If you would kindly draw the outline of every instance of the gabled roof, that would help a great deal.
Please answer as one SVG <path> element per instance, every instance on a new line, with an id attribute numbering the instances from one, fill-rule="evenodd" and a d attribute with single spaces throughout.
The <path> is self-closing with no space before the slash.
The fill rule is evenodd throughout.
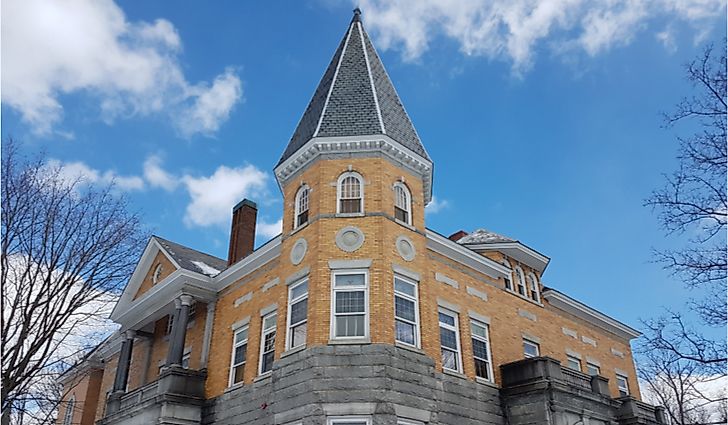
<path id="1" fill-rule="evenodd" d="M 338 47 L 278 164 L 282 163 L 314 137 L 326 137 L 365 136 L 384 134 L 426 159 L 430 160 L 409 117 L 406 112 L 380 59 L 360 20 L 360 10 L 356 9 L 352 20 L 343 38 Z"/>
<path id="2" fill-rule="evenodd" d="M 193 249 L 174 242 L 169 241 L 158 236 L 152 236 L 156 240 L 181 268 L 209 276 L 214 276 L 227 268 L 227 261 L 219 258 Z"/>
<path id="3" fill-rule="evenodd" d="M 477 252 L 486 251 L 498 251 L 541 272 L 544 271 L 550 260 L 548 257 L 531 248 L 519 241 L 481 228 L 476 230 L 472 233 L 464 236 L 456 241 L 459 244 Z"/>

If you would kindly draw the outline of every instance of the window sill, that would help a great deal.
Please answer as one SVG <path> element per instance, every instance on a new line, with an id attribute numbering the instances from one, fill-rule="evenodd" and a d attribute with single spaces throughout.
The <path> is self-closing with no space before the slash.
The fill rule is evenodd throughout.
<path id="1" fill-rule="evenodd" d="M 476 375 L 475 380 L 476 382 L 481 384 L 495 388 L 499 388 L 498 387 L 494 382 L 481 377 L 477 377 Z"/>
<path id="2" fill-rule="evenodd" d="M 412 231 L 416 231 L 416 228 L 412 225 L 408 223 L 395 218 L 394 220 L 395 222 L 396 223 Z"/>
<path id="3" fill-rule="evenodd" d="M 521 299 L 538 306 L 543 307 L 545 306 L 542 302 L 536 301 L 526 296 L 522 295 L 516 291 L 511 289 L 505 288 L 504 290 L 509 293 L 516 296 Z"/>
<path id="4" fill-rule="evenodd" d="M 399 348 L 414 352 L 420 354 L 425 354 L 423 350 L 415 346 L 404 343 L 397 341 L 395 341 L 395 346 Z"/>
<path id="5" fill-rule="evenodd" d="M 236 390 L 243 387 L 244 386 L 244 382 L 240 382 L 227 387 L 224 391 L 224 393 L 228 393 Z"/>
<path id="6" fill-rule="evenodd" d="M 363 337 L 361 338 L 349 338 L 345 339 L 341 338 L 335 339 L 330 339 L 328 342 L 329 345 L 354 345 L 367 344 L 371 344 L 371 339 L 368 337 Z"/>
<path id="7" fill-rule="evenodd" d="M 272 371 L 268 371 L 256 377 L 253 381 L 254 383 L 262 381 L 268 379 L 272 376 Z"/>
<path id="8" fill-rule="evenodd" d="M 358 217 L 363 217 L 365 216 L 364 212 L 361 212 L 357 213 L 336 213 L 335 216 L 337 218 Z"/>
<path id="9" fill-rule="evenodd" d="M 280 358 L 283 358 L 296 353 L 302 351 L 306 349 L 306 345 L 304 344 L 288 350 L 281 353 Z"/>
<path id="10" fill-rule="evenodd" d="M 290 232 L 290 236 L 292 236 L 300 231 L 304 229 L 308 226 L 310 222 L 307 222 L 297 227 Z"/>
<path id="11" fill-rule="evenodd" d="M 463 379 L 468 379 L 468 377 L 464 374 L 463 373 L 448 369 L 443 368 L 443 374 L 444 374 L 456 377 Z"/>

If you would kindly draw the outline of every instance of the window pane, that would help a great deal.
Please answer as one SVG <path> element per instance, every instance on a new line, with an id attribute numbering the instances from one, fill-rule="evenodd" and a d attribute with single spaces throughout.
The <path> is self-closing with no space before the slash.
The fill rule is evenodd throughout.
<path id="1" fill-rule="evenodd" d="M 235 384 L 243 381 L 244 371 L 245 364 L 241 365 L 234 368 L 233 375 L 233 384 Z"/>
<path id="2" fill-rule="evenodd" d="M 247 339 L 248 337 L 248 327 L 244 329 L 239 331 L 235 334 L 235 342 L 236 344 L 241 342 Z"/>
<path id="3" fill-rule="evenodd" d="M 486 327 L 477 323 L 473 322 L 471 322 L 471 331 L 472 335 L 480 337 L 484 339 L 487 339 L 487 332 Z"/>
<path id="4" fill-rule="evenodd" d="M 363 313 L 365 310 L 364 295 L 364 291 L 348 291 L 346 292 L 336 292 L 336 313 Z"/>
<path id="5" fill-rule="evenodd" d="M 600 374 L 600 370 L 598 366 L 588 363 L 587 364 L 587 371 L 589 375 L 598 375 Z"/>
<path id="6" fill-rule="evenodd" d="M 490 379 L 489 372 L 489 367 L 488 362 L 485 361 L 480 359 L 474 359 L 475 365 L 476 376 L 487 379 Z"/>
<path id="7" fill-rule="evenodd" d="M 410 300 L 397 296 L 395 298 L 395 313 L 396 317 L 414 322 L 416 318 L 415 311 L 415 303 L 411 300 Z"/>
<path id="8" fill-rule="evenodd" d="M 340 316 L 336 317 L 336 337 L 349 337 L 364 336 L 364 315 L 352 315 L 350 316 Z"/>
<path id="9" fill-rule="evenodd" d="M 474 339 L 472 340 L 473 348 L 473 353 L 475 357 L 486 360 L 488 359 L 488 355 L 487 344 L 480 340 Z"/>
<path id="10" fill-rule="evenodd" d="M 567 366 L 571 369 L 579 371 L 581 371 L 581 364 L 579 359 L 569 357 L 568 359 L 567 357 Z"/>
<path id="11" fill-rule="evenodd" d="M 297 326 L 292 329 L 292 338 L 291 345 L 293 348 L 306 343 L 307 327 L 307 322 Z"/>
<path id="12" fill-rule="evenodd" d="M 408 295 L 412 297 L 416 297 L 416 286 L 411 283 L 395 277 L 395 290 L 404 294 Z"/>
<path id="13" fill-rule="evenodd" d="M 308 291 L 308 281 L 305 281 L 291 289 L 291 299 L 295 299 L 307 293 Z"/>
<path id="14" fill-rule="evenodd" d="M 263 320 L 263 329 L 265 330 L 273 328 L 277 325 L 276 324 L 277 315 L 273 314 L 274 315 L 266 316 Z"/>
<path id="15" fill-rule="evenodd" d="M 396 340 L 403 342 L 408 344 L 415 345 L 415 327 L 414 325 L 397 320 L 396 322 Z"/>
<path id="16" fill-rule="evenodd" d="M 307 316 L 307 298 L 295 303 L 291 307 L 291 312 L 290 323 L 295 324 L 300 322 L 306 320 Z"/>
<path id="17" fill-rule="evenodd" d="M 449 348 L 453 350 L 457 350 L 456 333 L 453 331 L 448 329 L 440 328 L 440 332 L 441 346 Z"/>
<path id="18" fill-rule="evenodd" d="M 360 198 L 354 199 L 342 199 L 341 202 L 340 213 L 357 213 L 361 212 L 360 205 L 361 207 Z"/>
<path id="19" fill-rule="evenodd" d="M 440 312 L 439 313 L 439 321 L 442 323 L 447 324 L 453 326 L 455 325 L 455 318 L 447 314 Z"/>
<path id="20" fill-rule="evenodd" d="M 444 349 L 442 349 L 442 359 L 443 367 L 448 369 L 457 370 L 457 365 L 456 356 L 455 352 Z"/>
<path id="21" fill-rule="evenodd" d="M 297 220 L 297 226 L 300 226 L 308 222 L 308 211 L 306 211 L 304 212 L 299 214 Z"/>
<path id="22" fill-rule="evenodd" d="M 524 340 L 524 355 L 527 357 L 535 357 L 539 355 L 539 352 L 538 345 L 532 342 Z"/>
<path id="23" fill-rule="evenodd" d="M 274 350 L 275 340 L 275 332 L 271 332 L 271 333 L 266 334 L 264 338 L 264 346 L 263 350 L 265 351 L 269 351 Z"/>
<path id="24" fill-rule="evenodd" d="M 270 353 L 265 353 L 263 356 L 262 362 L 261 373 L 264 373 L 271 370 L 274 357 L 274 352 L 268 352 Z"/>
<path id="25" fill-rule="evenodd" d="M 400 221 L 407 223 L 408 223 L 408 215 L 406 211 L 398 207 L 395 207 L 395 218 Z"/>
<path id="26" fill-rule="evenodd" d="M 335 287 L 361 286 L 365 286 L 365 275 L 362 273 L 355 274 L 339 274 L 335 275 Z"/>
<path id="27" fill-rule="evenodd" d="M 238 364 L 244 362 L 246 357 L 247 344 L 244 345 L 240 346 L 239 346 L 235 348 L 234 363 L 234 364 Z"/>

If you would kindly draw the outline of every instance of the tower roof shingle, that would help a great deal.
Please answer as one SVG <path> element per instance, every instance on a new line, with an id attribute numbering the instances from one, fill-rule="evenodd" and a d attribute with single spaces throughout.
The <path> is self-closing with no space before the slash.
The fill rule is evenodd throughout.
<path id="1" fill-rule="evenodd" d="M 365 136 L 383 134 L 388 136 L 415 153 L 430 160 L 402 103 L 373 45 L 360 20 L 360 13 L 357 8 L 345 35 L 340 43 L 278 164 L 281 164 L 314 137 Z"/>

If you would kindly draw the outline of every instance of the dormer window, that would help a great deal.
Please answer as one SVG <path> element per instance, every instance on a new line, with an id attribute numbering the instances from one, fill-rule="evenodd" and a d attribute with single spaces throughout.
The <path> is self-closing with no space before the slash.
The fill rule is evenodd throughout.
<path id="1" fill-rule="evenodd" d="M 537 279 L 533 273 L 530 273 L 528 276 L 529 290 L 529 294 L 531 299 L 537 302 L 540 302 L 539 288 Z"/>
<path id="2" fill-rule="evenodd" d="M 337 186 L 337 213 L 344 214 L 358 214 L 363 212 L 363 192 L 362 177 L 357 173 L 351 172 L 340 175 Z"/>
<path id="3" fill-rule="evenodd" d="M 298 228 L 308 223 L 309 217 L 309 202 L 310 188 L 304 184 L 298 191 L 295 198 L 295 206 L 294 229 Z"/>
<path id="4" fill-rule="evenodd" d="M 511 278 L 511 275 L 508 276 L 504 278 L 506 290 L 513 291 L 513 286 Z M 509 270 L 513 270 L 512 266 L 508 260 L 504 258 L 503 261 L 503 265 L 505 265 Z"/>
<path id="5" fill-rule="evenodd" d="M 525 297 L 526 295 L 526 287 L 525 278 L 523 270 L 519 267 L 516 267 L 517 287 L 517 292 L 521 295 Z"/>
<path id="6" fill-rule="evenodd" d="M 410 225 L 412 224 L 411 215 L 411 195 L 407 187 L 403 183 L 399 182 L 394 184 L 394 217 L 399 221 Z"/>

